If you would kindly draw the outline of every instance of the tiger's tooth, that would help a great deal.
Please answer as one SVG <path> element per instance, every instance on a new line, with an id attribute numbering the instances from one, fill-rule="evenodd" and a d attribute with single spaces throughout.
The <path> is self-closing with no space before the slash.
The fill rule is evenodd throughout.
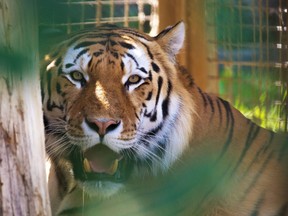
<path id="1" fill-rule="evenodd" d="M 83 164 L 85 172 L 91 172 L 91 168 L 89 162 L 85 157 L 83 163 Z"/>
<path id="2" fill-rule="evenodd" d="M 109 169 L 108 173 L 111 175 L 115 174 L 116 170 L 117 172 L 118 164 L 119 160 L 117 159 L 115 159 L 113 163 Z"/>

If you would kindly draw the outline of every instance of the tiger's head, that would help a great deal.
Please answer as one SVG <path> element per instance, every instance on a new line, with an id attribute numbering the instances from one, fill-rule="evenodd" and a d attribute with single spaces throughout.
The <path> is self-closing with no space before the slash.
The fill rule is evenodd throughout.
<path id="1" fill-rule="evenodd" d="M 192 132 L 193 120 L 190 114 L 193 110 L 194 105 L 188 93 L 187 87 L 181 81 L 180 72 L 175 60 L 175 56 L 184 44 L 185 25 L 181 22 L 173 26 L 167 28 L 154 38 L 147 35 L 131 29 L 112 26 L 105 26 L 92 30 L 80 32 L 60 44 L 55 51 L 46 60 L 45 69 L 42 73 L 42 81 L 43 103 L 46 138 L 46 148 L 48 156 L 55 162 L 63 161 L 70 164 L 72 176 L 89 194 L 99 194 L 105 196 L 113 194 L 123 186 L 128 178 L 146 175 L 156 175 L 167 171 L 172 164 L 180 157 L 188 144 Z"/>

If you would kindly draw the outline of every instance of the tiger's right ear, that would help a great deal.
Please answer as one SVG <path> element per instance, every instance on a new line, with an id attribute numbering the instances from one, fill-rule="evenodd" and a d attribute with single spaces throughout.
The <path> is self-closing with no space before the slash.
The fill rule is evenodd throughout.
<path id="1" fill-rule="evenodd" d="M 183 46 L 185 38 L 185 26 L 183 22 L 181 21 L 179 22 L 173 26 L 170 26 L 165 29 L 158 34 L 155 38 L 156 40 L 164 50 L 169 56 L 171 61 L 175 62 L 175 57 Z"/>

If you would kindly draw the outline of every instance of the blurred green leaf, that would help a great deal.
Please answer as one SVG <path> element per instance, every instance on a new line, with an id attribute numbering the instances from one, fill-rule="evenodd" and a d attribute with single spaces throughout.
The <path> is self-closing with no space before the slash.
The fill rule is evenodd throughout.
<path id="1" fill-rule="evenodd" d="M 27 71 L 25 70 L 24 70 L 31 61 L 28 57 L 23 55 L 23 54 L 13 52 L 10 50 L 6 48 L 2 47 L 0 47 L 0 74 L 5 75 L 7 75 L 7 73 L 12 73 L 13 75 L 17 75 L 21 76 L 23 75 L 23 71 Z"/>

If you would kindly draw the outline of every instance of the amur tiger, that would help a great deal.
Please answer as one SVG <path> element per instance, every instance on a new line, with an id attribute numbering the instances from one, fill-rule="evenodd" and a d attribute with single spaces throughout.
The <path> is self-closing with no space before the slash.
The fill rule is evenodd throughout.
<path id="1" fill-rule="evenodd" d="M 288 215 L 288 137 L 284 134 L 280 135 L 262 128 L 246 118 L 226 101 L 216 96 L 205 93 L 196 85 L 188 72 L 177 64 L 176 57 L 184 42 L 185 34 L 184 22 L 180 22 L 167 28 L 155 37 L 151 37 L 136 30 L 107 25 L 91 30 L 85 30 L 72 36 L 60 44 L 46 59 L 42 76 L 43 103 L 47 154 L 51 162 L 49 185 L 51 207 L 54 215 L 198 215 L 217 216 L 281 216 Z"/>

